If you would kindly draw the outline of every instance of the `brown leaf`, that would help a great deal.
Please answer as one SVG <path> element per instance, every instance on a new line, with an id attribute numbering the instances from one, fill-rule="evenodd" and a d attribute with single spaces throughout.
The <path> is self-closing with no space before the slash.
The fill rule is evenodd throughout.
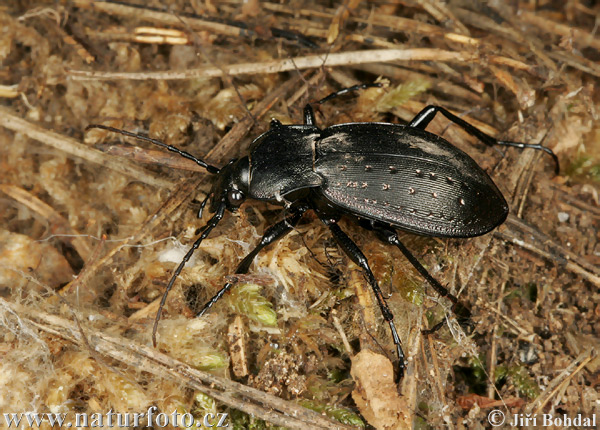
<path id="1" fill-rule="evenodd" d="M 389 359 L 384 356 L 368 350 L 363 350 L 352 358 L 351 374 L 356 383 L 352 396 L 361 413 L 373 427 L 381 430 L 404 429 L 411 428 L 411 419 L 406 413 L 409 409 L 405 401 L 398 392 L 394 379 L 393 366 Z"/>

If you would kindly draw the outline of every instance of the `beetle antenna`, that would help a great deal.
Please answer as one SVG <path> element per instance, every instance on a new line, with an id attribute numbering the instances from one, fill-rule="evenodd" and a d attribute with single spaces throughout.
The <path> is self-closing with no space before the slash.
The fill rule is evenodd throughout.
<path id="1" fill-rule="evenodd" d="M 141 134 L 134 133 L 124 130 L 109 126 L 98 124 L 91 124 L 86 127 L 85 131 L 95 128 L 117 133 L 130 137 L 149 142 L 164 148 L 196 163 L 207 170 L 210 174 L 219 174 L 220 169 L 205 162 L 199 159 L 187 152 L 179 149 L 171 145 L 166 144 L 163 142 Z"/>
<path id="2" fill-rule="evenodd" d="M 186 264 L 190 259 L 195 251 L 200 245 L 203 240 L 209 235 L 213 228 L 215 228 L 221 220 L 224 214 L 226 207 L 225 201 L 222 201 L 215 213 L 205 226 L 200 235 L 186 254 L 174 272 L 163 294 L 155 319 L 152 332 L 152 342 L 154 347 L 156 347 L 156 335 L 159 321 L 169 293 L 175 281 L 176 280 Z"/>

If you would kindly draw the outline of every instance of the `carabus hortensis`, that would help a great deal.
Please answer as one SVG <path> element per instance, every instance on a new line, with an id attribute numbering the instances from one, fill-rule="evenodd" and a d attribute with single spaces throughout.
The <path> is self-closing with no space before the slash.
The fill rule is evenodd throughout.
<path id="1" fill-rule="evenodd" d="M 87 128 L 98 128 L 146 140 L 194 161 L 216 177 L 211 190 L 202 204 L 202 209 L 209 200 L 212 216 L 173 274 L 162 298 L 154 326 L 152 339 L 154 343 L 158 321 L 169 291 L 194 252 L 221 220 L 227 210 L 235 212 L 246 199 L 260 200 L 284 205 L 287 217 L 266 230 L 261 240 L 237 267 L 236 274 L 247 273 L 255 256 L 265 247 L 291 231 L 307 210 L 312 210 L 329 229 L 338 244 L 348 257 L 363 270 L 376 298 L 381 311 L 390 328 L 399 359 L 398 378 L 403 374 L 405 358 L 390 309 L 365 256 L 356 244 L 337 224 L 343 215 L 374 231 L 379 239 L 398 248 L 436 291 L 451 301 L 455 309 L 459 304 L 458 300 L 430 274 L 400 241 L 395 229 L 426 236 L 452 238 L 468 238 L 486 234 L 504 222 L 509 211 L 507 202 L 488 174 L 468 155 L 442 138 L 424 130 L 438 112 L 470 134 L 489 146 L 499 145 L 542 150 L 553 156 L 558 173 L 558 159 L 550 149 L 540 145 L 497 140 L 442 107 L 430 105 L 425 108 L 406 125 L 387 123 L 344 123 L 321 129 L 317 127 L 312 104 L 307 104 L 304 109 L 304 125 L 284 125 L 277 120 L 271 120 L 270 129 L 255 139 L 251 145 L 247 156 L 232 160 L 222 168 L 212 166 L 188 153 L 149 137 L 102 125 L 91 125 Z M 201 316 L 231 288 L 233 283 L 227 282 L 196 316 Z M 378 85 L 363 84 L 341 90 L 315 103 L 320 103 L 347 92 Z"/>

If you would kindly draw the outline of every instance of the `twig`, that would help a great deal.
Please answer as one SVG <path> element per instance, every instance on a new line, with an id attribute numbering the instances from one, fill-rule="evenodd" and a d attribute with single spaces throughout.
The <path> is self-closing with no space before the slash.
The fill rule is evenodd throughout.
<path id="1" fill-rule="evenodd" d="M 564 200 L 569 204 L 595 217 L 600 217 L 600 207 L 587 203 L 583 201 L 579 198 L 570 194 L 563 189 L 556 186 L 551 187 L 559 193 L 560 193 L 560 201 Z"/>
<path id="2" fill-rule="evenodd" d="M 441 376 L 439 361 L 436 352 L 434 343 L 433 336 L 426 336 L 430 352 L 431 358 L 433 365 L 433 378 L 436 383 L 436 387 L 438 391 L 439 400 L 442 404 L 446 404 L 445 399 L 445 392 L 443 384 L 443 380 Z"/>
<path id="3" fill-rule="evenodd" d="M 491 341 L 489 363 L 489 381 L 490 383 L 487 388 L 487 397 L 493 398 L 497 389 L 495 385 L 495 376 L 497 360 L 497 337 L 498 325 L 497 320 L 498 319 L 494 318 L 492 331 L 491 336 Z M 498 297 L 496 313 L 498 315 L 502 315 L 501 308 L 502 304 L 504 300 L 504 294 L 506 283 L 507 282 L 503 282 Z"/>
<path id="4" fill-rule="evenodd" d="M 81 279 L 77 282 L 86 283 L 88 277 L 93 275 L 98 270 L 106 266 L 120 250 L 131 243 L 135 243 L 140 241 L 156 227 L 165 223 L 169 220 L 171 216 L 183 203 L 189 199 L 192 194 L 197 192 L 205 178 L 205 175 L 197 175 L 192 181 L 185 179 L 180 180 L 174 187 L 177 191 L 170 196 L 156 211 L 148 216 L 145 221 L 133 234 L 108 251 L 105 256 L 100 259 L 93 262 L 80 277 Z M 68 288 L 67 284 L 64 288 Z"/>
<path id="5" fill-rule="evenodd" d="M 422 331 L 422 323 L 423 319 L 422 308 L 415 320 L 416 324 L 409 333 L 408 340 L 405 344 L 408 346 L 407 351 L 408 357 L 413 359 L 406 369 L 406 373 L 401 383 L 401 392 L 404 397 L 406 403 L 410 410 L 405 412 L 404 417 L 404 423 L 407 429 L 411 428 L 415 413 L 418 409 L 418 383 L 421 378 L 418 370 L 417 359 L 423 338 Z"/>
<path id="6" fill-rule="evenodd" d="M 437 0 L 416 0 L 417 4 L 418 4 L 426 11 L 430 14 L 439 22 L 444 22 L 449 21 L 450 25 L 452 25 L 459 34 L 470 35 L 469 31 L 456 17 L 449 8 L 447 4 Z"/>
<path id="7" fill-rule="evenodd" d="M 352 358 L 354 354 L 353 350 L 349 342 L 341 324 L 338 318 L 335 315 L 332 317 L 334 326 L 338 332 L 342 340 L 342 342 L 344 346 L 349 357 Z"/>
<path id="8" fill-rule="evenodd" d="M 585 30 L 573 27 L 572 23 L 568 25 L 563 24 L 552 21 L 541 16 L 530 12 L 522 11 L 518 15 L 521 20 L 537 27 L 545 33 L 553 33 L 563 37 L 571 38 L 583 48 L 586 47 L 591 47 L 597 50 L 600 50 L 600 40 Z"/>
<path id="9" fill-rule="evenodd" d="M 500 311 L 502 310 L 496 308 L 492 306 L 488 303 L 483 301 L 478 304 L 487 310 L 492 312 L 499 316 L 503 319 L 510 325 L 509 330 L 512 326 L 513 333 L 516 333 L 518 338 L 527 339 L 531 339 L 535 334 L 524 329 L 521 324 L 516 321 L 505 314 Z"/>
<path id="10" fill-rule="evenodd" d="M 164 12 L 143 7 L 114 2 L 87 0 L 72 0 L 73 6 L 80 8 L 91 9 L 95 11 L 107 13 L 111 15 L 125 17 L 135 19 L 141 21 L 146 21 L 163 25 L 169 25 L 177 27 L 181 27 L 182 23 L 177 15 L 170 12 Z M 185 16 L 186 22 L 193 30 L 208 31 L 213 33 L 236 37 L 245 36 L 252 36 L 256 34 L 251 30 L 229 25 L 222 23 Z"/>
<path id="11" fill-rule="evenodd" d="M 472 26 L 486 31 L 522 46 L 528 47 L 534 55 L 538 57 L 541 62 L 547 67 L 554 71 L 558 71 L 558 67 L 544 51 L 543 46 L 540 40 L 536 38 L 531 34 L 527 34 L 527 37 L 517 30 L 514 26 L 498 24 L 488 17 L 466 9 L 458 8 L 454 8 L 453 11 L 462 21 Z"/>
<path id="12" fill-rule="evenodd" d="M 427 81 L 432 83 L 432 90 L 454 99 L 458 98 L 465 99 L 470 105 L 482 103 L 481 97 L 474 92 L 461 86 L 449 82 L 447 78 L 434 78 L 424 73 L 420 73 L 413 70 L 409 70 L 393 64 L 363 64 L 353 66 L 354 69 L 365 71 L 373 74 L 377 76 L 384 76 L 390 78 L 391 81 L 402 82 L 413 80 Z"/>

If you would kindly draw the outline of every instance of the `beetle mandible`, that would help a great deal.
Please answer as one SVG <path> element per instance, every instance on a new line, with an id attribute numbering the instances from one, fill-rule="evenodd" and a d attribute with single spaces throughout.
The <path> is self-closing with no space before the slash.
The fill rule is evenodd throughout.
<path id="1" fill-rule="evenodd" d="M 488 175 L 471 157 L 442 138 L 424 130 L 438 112 L 487 145 L 511 146 L 545 151 L 552 156 L 559 172 L 558 158 L 551 150 L 541 145 L 497 140 L 440 106 L 428 105 L 406 125 L 387 123 L 344 123 L 321 129 L 317 127 L 313 107 L 309 102 L 304 108 L 304 125 L 284 125 L 277 120 L 271 120 L 270 129 L 254 140 L 247 156 L 232 160 L 222 168 L 215 167 L 182 150 L 149 137 L 102 125 L 91 125 L 86 127 L 103 129 L 148 141 L 194 161 L 216 177 L 210 192 L 202 204 L 202 210 L 209 200 L 212 216 L 173 274 L 162 297 L 153 328 L 152 339 L 155 346 L 157 325 L 169 291 L 194 252 L 220 221 L 227 210 L 236 211 L 247 198 L 281 204 L 289 215 L 266 230 L 261 240 L 237 267 L 236 274 L 247 273 L 254 258 L 262 249 L 290 232 L 308 209 L 312 210 L 329 229 L 338 244 L 348 257 L 363 270 L 391 332 L 399 360 L 398 377 L 402 375 L 405 365 L 405 358 L 390 309 L 365 256 L 352 239 L 338 226 L 341 216 L 347 216 L 375 232 L 380 240 L 397 247 L 417 270 L 440 295 L 449 299 L 455 309 L 459 304 L 458 300 L 428 272 L 399 239 L 396 229 L 425 236 L 452 238 L 468 238 L 485 234 L 502 224 L 508 215 L 509 207 L 501 192 Z M 228 281 L 203 307 L 197 316 L 201 316 L 221 298 L 234 284 Z M 345 93 L 380 84 L 362 84 L 335 92 L 317 102 L 319 104 Z"/>

